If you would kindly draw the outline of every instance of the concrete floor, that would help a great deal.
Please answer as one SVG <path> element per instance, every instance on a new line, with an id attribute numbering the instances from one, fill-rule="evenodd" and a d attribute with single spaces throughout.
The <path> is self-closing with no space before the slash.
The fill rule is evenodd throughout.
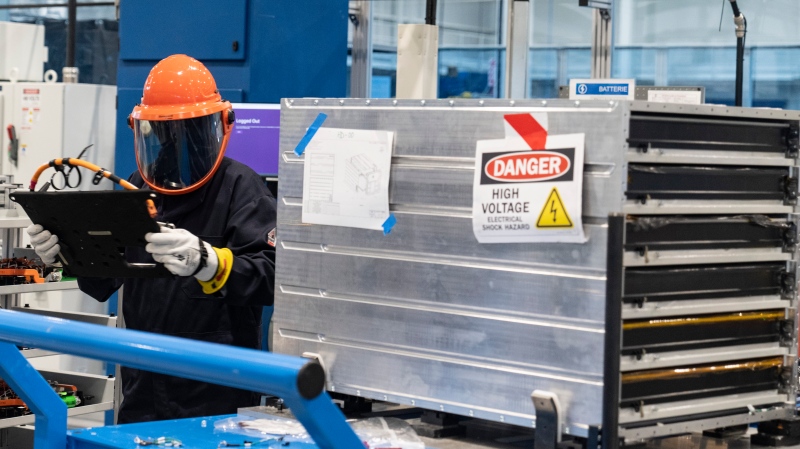
<path id="1" fill-rule="evenodd" d="M 736 438 L 718 439 L 704 436 L 699 434 L 694 434 L 650 440 L 642 445 L 631 446 L 635 449 L 763 449 L 767 446 L 752 445 L 748 436 Z M 442 439 L 422 438 L 427 448 L 434 449 L 519 449 L 520 447 L 533 448 L 533 439 L 523 439 L 500 441 L 481 441 L 464 438 L 454 438 Z M 782 449 L 800 449 L 800 446 L 786 446 Z"/>

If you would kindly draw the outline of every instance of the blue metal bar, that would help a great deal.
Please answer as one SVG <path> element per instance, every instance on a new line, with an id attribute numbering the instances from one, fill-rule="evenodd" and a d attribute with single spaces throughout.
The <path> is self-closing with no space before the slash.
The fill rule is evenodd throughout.
<path id="1" fill-rule="evenodd" d="M 39 449 L 62 449 L 66 447 L 67 416 L 67 407 L 52 388 L 30 364 L 14 344 L 0 342 L 0 375 L 17 395 L 22 399 L 35 416 L 34 448 Z"/>
<path id="2" fill-rule="evenodd" d="M 284 401 L 294 415 L 305 427 L 307 431 L 317 445 L 321 447 L 338 447 L 338 444 L 349 437 L 342 429 L 330 429 L 326 428 L 332 423 L 324 419 L 319 419 L 319 417 L 330 416 L 337 414 L 341 415 L 341 412 L 328 395 L 329 394 L 325 393 L 311 400 L 307 400 L 301 397 L 289 398 L 284 398 Z M 364 448 L 364 443 L 359 441 L 358 445 L 360 449 Z M 348 427 L 347 431 L 352 432 L 352 429 Z"/>
<path id="3" fill-rule="evenodd" d="M 344 417 L 322 388 L 324 381 L 316 364 L 305 359 L 218 344 L 84 323 L 5 310 L 0 310 L 0 341 L 97 359 L 139 369 L 280 396 L 292 407 L 297 407 L 297 417 L 321 449 L 363 448 L 363 444 L 345 421 Z M 19 381 L 23 379 L 10 369 L 3 358 L 0 362 L 5 369 L 4 377 L 15 376 Z M 14 387 L 17 393 L 27 386 L 27 378 Z"/>

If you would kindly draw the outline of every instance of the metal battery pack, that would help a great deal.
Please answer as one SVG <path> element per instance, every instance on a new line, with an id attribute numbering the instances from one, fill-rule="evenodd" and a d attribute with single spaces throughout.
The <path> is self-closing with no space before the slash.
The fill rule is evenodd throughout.
<path id="1" fill-rule="evenodd" d="M 275 352 L 318 357 L 326 369 L 329 391 L 532 428 L 547 412 L 534 398 L 557 398 L 561 433 L 602 440 L 603 447 L 616 447 L 621 439 L 638 439 L 793 417 L 797 382 L 797 166 L 800 112 L 637 102 L 545 100 L 410 100 L 296 99 L 282 104 L 275 307 L 273 338 Z M 479 244 L 471 231 L 476 141 L 504 138 L 504 114 L 546 113 L 549 134 L 585 134 L 582 210 L 586 243 Z M 319 113 L 327 114 L 326 127 L 395 131 L 389 198 L 397 223 L 391 233 L 302 223 L 303 159 L 293 151 Z"/>

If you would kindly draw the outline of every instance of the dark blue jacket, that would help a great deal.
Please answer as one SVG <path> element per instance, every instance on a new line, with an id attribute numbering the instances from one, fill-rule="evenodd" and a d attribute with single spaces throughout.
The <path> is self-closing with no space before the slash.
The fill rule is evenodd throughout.
<path id="1" fill-rule="evenodd" d="M 100 301 L 106 301 L 119 287 L 123 285 L 123 315 L 126 328 L 250 348 L 259 348 L 262 306 L 273 305 L 275 249 L 270 243 L 268 234 L 276 228 L 276 202 L 263 181 L 252 169 L 225 157 L 213 178 L 199 190 L 181 195 L 159 195 L 157 220 L 171 223 L 192 233 L 214 246 L 230 248 L 235 257 L 231 275 L 222 290 L 211 296 L 204 294 L 195 277 L 176 277 L 149 279 L 120 279 L 82 278 L 78 280 L 80 289 Z M 235 413 L 238 407 L 258 405 L 258 396 L 250 392 L 122 367 L 122 388 L 124 399 L 119 412 L 119 423 L 125 423 Z M 127 248 L 125 257 L 132 262 L 153 262 L 152 257 L 141 248 Z M 131 177 L 132 184 L 139 186 L 144 184 L 138 172 Z"/>

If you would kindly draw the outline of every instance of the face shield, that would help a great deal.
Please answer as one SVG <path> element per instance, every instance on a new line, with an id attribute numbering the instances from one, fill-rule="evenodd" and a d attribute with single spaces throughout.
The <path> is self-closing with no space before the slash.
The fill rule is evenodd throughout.
<path id="1" fill-rule="evenodd" d="M 168 194 L 187 193 L 198 188 L 212 177 L 222 159 L 227 141 L 223 120 L 223 111 L 204 116 L 177 120 L 149 120 L 133 119 L 136 158 L 140 172 L 147 184 L 157 191 Z"/>

